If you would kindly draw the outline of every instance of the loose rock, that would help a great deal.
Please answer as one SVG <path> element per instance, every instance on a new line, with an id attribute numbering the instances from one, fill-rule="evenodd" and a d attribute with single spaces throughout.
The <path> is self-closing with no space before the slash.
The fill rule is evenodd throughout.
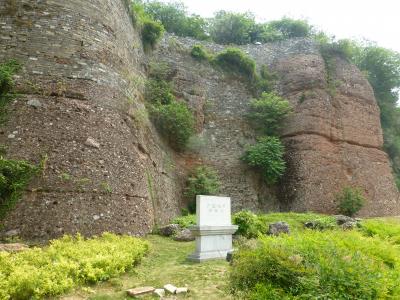
<path id="1" fill-rule="evenodd" d="M 155 290 L 155 288 L 146 286 L 148 287 L 141 287 L 127 290 L 127 294 L 132 297 L 134 297 L 146 294 L 153 293 Z"/>
<path id="2" fill-rule="evenodd" d="M 99 143 L 94 139 L 90 137 L 89 136 L 85 142 L 85 145 L 93 148 L 98 148 L 96 149 L 100 148 L 100 143 Z"/>
<path id="3" fill-rule="evenodd" d="M 171 284 L 165 284 L 163 288 L 168 292 L 172 294 L 175 294 L 177 289 L 177 287 L 176 287 Z"/>
<path id="4" fill-rule="evenodd" d="M 193 241 L 195 240 L 195 237 L 194 237 L 189 229 L 183 229 L 183 230 L 179 232 L 175 235 L 173 239 L 176 241 L 180 241 L 184 242 Z"/>
<path id="5" fill-rule="evenodd" d="M 281 234 L 281 233 L 290 234 L 290 231 L 289 224 L 285 222 L 277 222 L 269 225 L 269 227 L 268 234 L 271 235 L 277 236 Z"/>
<path id="6" fill-rule="evenodd" d="M 164 226 L 159 229 L 160 235 L 165 236 L 171 236 L 175 234 L 181 229 L 179 225 L 177 224 L 171 224 Z"/>
<path id="7" fill-rule="evenodd" d="M 182 288 L 177 288 L 175 293 L 178 294 L 183 294 L 188 292 L 188 288 L 184 287 L 180 287 Z"/>
<path id="8" fill-rule="evenodd" d="M 155 289 L 154 294 L 158 295 L 161 299 L 163 297 L 165 296 L 165 290 L 163 289 Z"/>
<path id="9" fill-rule="evenodd" d="M 32 99 L 28 101 L 27 104 L 27 105 L 31 106 L 35 108 L 39 108 L 43 106 L 42 104 L 39 100 L 35 99 Z"/>

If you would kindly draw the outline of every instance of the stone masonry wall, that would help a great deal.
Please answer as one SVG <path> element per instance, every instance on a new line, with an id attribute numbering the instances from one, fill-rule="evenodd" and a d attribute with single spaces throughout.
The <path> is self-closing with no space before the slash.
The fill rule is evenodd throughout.
<path id="1" fill-rule="evenodd" d="M 292 103 L 295 113 L 285 121 L 285 127 L 281 134 L 287 150 L 286 157 L 288 168 L 278 191 L 272 188 L 267 188 L 260 178 L 240 161 L 246 144 L 254 142 L 254 133 L 248 125 L 244 117 L 252 96 L 246 85 L 224 73 L 216 71 L 209 64 L 197 62 L 189 56 L 193 45 L 201 43 L 211 52 L 216 53 L 223 50 L 224 46 L 171 36 L 164 40 L 155 59 L 166 61 L 177 70 L 174 80 L 176 89 L 201 118 L 199 135 L 204 141 L 198 152 L 201 160 L 215 167 L 221 176 L 223 193 L 233 197 L 233 209 L 314 211 L 325 213 L 337 213 L 336 195 L 345 186 L 356 186 L 363 189 L 368 201 L 360 212 L 360 216 L 400 215 L 399 195 L 394 182 L 387 154 L 383 150 L 383 141 L 378 108 L 371 86 L 356 67 L 339 58 L 335 58 L 335 69 L 331 75 L 337 86 L 333 88 L 328 85 L 325 64 L 317 46 L 312 40 L 298 39 L 262 45 L 248 45 L 240 47 L 256 61 L 258 67 L 266 64 L 278 77 L 277 90 Z M 204 103 L 202 112 L 200 107 L 193 104 L 198 102 Z"/>
<path id="2" fill-rule="evenodd" d="M 1 128 L 0 143 L 6 145 L 9 158 L 25 159 L 37 163 L 45 157 L 45 172 L 36 178 L 23 198 L 2 222 L 3 231 L 18 230 L 20 237 L 37 238 L 47 238 L 69 233 L 80 232 L 86 235 L 97 234 L 107 230 L 120 233 L 143 234 L 149 232 L 156 223 L 165 223 L 179 212 L 181 189 L 178 171 L 174 166 L 174 153 L 169 150 L 158 137 L 146 115 L 142 97 L 144 81 L 144 55 L 140 39 L 132 23 L 124 2 L 119 0 L 0 0 L 0 61 L 16 58 L 24 65 L 17 81 L 17 89 L 21 96 L 10 106 L 9 121 Z"/>

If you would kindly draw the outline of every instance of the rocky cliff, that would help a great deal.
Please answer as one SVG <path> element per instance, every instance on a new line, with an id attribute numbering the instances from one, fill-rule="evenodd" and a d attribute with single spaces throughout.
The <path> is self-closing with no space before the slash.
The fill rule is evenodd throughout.
<path id="1" fill-rule="evenodd" d="M 234 209 L 315 211 L 331 213 L 335 211 L 334 195 L 344 186 L 350 184 L 362 187 L 369 201 L 361 212 L 362 216 L 400 214 L 400 204 L 387 156 L 383 150 L 378 108 L 370 85 L 356 68 L 340 58 L 335 58 L 334 68 L 329 75 L 335 82 L 334 92 L 327 82 L 327 69 L 318 48 L 312 41 L 300 39 L 265 45 L 251 45 L 242 47 L 259 65 L 266 64 L 279 76 L 278 91 L 290 100 L 296 112 L 286 121 L 282 134 L 287 150 L 288 171 L 279 187 L 266 187 L 260 176 L 240 161 L 245 145 L 254 141 L 255 134 L 244 118 L 252 94 L 244 83 L 228 74 L 214 70 L 209 64 L 194 61 L 189 54 L 192 45 L 199 43 L 190 39 L 166 36 L 154 53 L 144 54 L 139 37 L 123 1 L 111 0 L 59 0 L 27 1 L 0 0 L 0 62 L 14 57 L 23 63 L 23 70 L 19 75 L 17 87 L 20 96 L 10 107 L 9 122 L 1 129 L 0 143 L 7 145 L 7 157 L 36 161 L 45 158 L 45 171 L 34 180 L 22 199 L 3 221 L 4 231 L 16 229 L 21 237 L 46 238 L 79 231 L 85 234 L 96 234 L 105 230 L 142 234 L 150 231 L 154 225 L 164 223 L 177 214 L 182 206 L 182 191 L 187 171 L 200 162 L 214 166 L 222 181 L 222 194 L 231 196 Z M 165 62 L 174 70 L 172 78 L 176 95 L 180 101 L 186 101 L 197 118 L 197 137 L 192 141 L 191 152 L 177 154 L 166 145 L 148 120 L 142 96 L 148 62 Z M 212 51 L 221 51 L 223 46 L 204 43 Z"/>

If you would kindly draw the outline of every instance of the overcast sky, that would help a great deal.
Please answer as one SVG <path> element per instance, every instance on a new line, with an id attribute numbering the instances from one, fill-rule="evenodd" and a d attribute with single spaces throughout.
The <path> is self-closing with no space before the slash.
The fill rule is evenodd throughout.
<path id="1" fill-rule="evenodd" d="M 266 21 L 280 18 L 284 16 L 307 19 L 312 24 L 326 32 L 334 35 L 338 38 L 364 38 L 376 42 L 381 46 L 400 52 L 400 0 L 298 0 L 276 0 L 272 1 L 264 0 L 183 0 L 191 13 L 195 13 L 205 17 L 211 17 L 215 11 L 224 10 L 239 12 L 244 12 L 249 11 L 254 13 L 258 21 Z"/>

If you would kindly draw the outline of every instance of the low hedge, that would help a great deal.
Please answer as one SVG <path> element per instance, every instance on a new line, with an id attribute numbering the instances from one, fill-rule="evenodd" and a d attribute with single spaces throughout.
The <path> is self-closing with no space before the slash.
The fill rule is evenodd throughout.
<path id="1" fill-rule="evenodd" d="M 74 237 L 68 236 L 52 241 L 47 248 L 35 248 L 12 254 L 0 251 L 0 300 L 44 299 L 44 297 L 58 295 L 80 285 L 104 281 L 121 274 L 138 263 L 147 252 L 149 246 L 147 242 L 128 236 L 118 236 L 106 232 L 102 236 L 86 239 L 79 235 Z"/>

